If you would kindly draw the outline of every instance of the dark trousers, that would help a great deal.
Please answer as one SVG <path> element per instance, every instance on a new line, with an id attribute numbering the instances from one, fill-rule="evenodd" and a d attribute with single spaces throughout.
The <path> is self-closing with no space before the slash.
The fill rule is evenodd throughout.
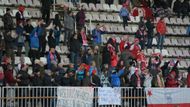
<path id="1" fill-rule="evenodd" d="M 124 30 L 127 25 L 128 27 L 128 16 L 124 16 L 122 17 L 123 19 L 123 24 Z"/>
<path id="2" fill-rule="evenodd" d="M 32 62 L 33 65 L 35 60 L 35 59 L 39 59 L 40 57 L 40 53 L 38 49 L 30 49 L 30 55 L 29 55 Z"/>
<path id="3" fill-rule="evenodd" d="M 42 16 L 43 20 L 47 23 L 46 24 L 49 22 L 50 18 L 50 9 L 42 9 Z"/>
<path id="4" fill-rule="evenodd" d="M 153 38 L 152 37 L 148 37 L 147 46 L 147 48 L 152 48 L 152 44 Z"/>

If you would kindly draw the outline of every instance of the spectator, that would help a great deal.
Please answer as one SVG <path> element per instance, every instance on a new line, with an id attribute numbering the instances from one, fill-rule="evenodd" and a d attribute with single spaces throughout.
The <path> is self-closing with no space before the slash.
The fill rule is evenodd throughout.
<path id="1" fill-rule="evenodd" d="M 22 52 L 22 48 L 24 45 L 24 28 L 23 23 L 19 23 L 19 24 L 16 28 L 16 32 L 18 36 L 18 39 L 17 44 L 18 42 L 17 47 L 17 55 L 20 56 L 21 56 Z"/>
<path id="2" fill-rule="evenodd" d="M 144 79 L 142 75 L 141 76 L 141 72 L 140 69 L 136 68 L 135 67 L 135 72 L 131 77 L 131 78 L 130 82 L 131 80 L 130 85 L 135 88 L 138 87 L 143 87 L 144 81 Z"/>
<path id="3" fill-rule="evenodd" d="M 76 5 L 78 2 L 79 4 L 79 0 L 71 0 L 72 3 Z M 68 1 L 69 3 L 69 0 Z"/>
<path id="4" fill-rule="evenodd" d="M 113 4 L 114 0 L 105 0 L 105 3 L 109 5 Z"/>
<path id="5" fill-rule="evenodd" d="M 153 77 L 152 76 L 148 70 L 148 69 L 144 71 L 144 78 L 145 78 L 143 86 L 146 87 L 152 87 L 152 81 Z"/>
<path id="6" fill-rule="evenodd" d="M 100 78 L 101 84 L 103 87 L 107 87 L 111 86 L 110 82 L 109 81 L 109 76 L 108 71 L 109 73 L 108 68 L 108 64 L 104 64 L 103 67 L 102 71 L 100 75 Z"/>
<path id="7" fill-rule="evenodd" d="M 125 50 L 121 53 L 120 59 L 124 61 L 124 64 L 125 66 L 129 66 L 130 60 L 131 57 L 132 59 L 132 55 L 129 49 L 131 48 L 129 46 L 125 46 Z"/>
<path id="8" fill-rule="evenodd" d="M 13 30 L 14 26 L 13 19 L 11 15 L 11 9 L 10 8 L 6 8 L 6 12 L 3 17 L 2 20 L 4 24 L 4 28 L 5 32 L 7 32 Z"/>
<path id="9" fill-rule="evenodd" d="M 129 12 L 127 8 L 127 5 L 125 4 L 124 3 L 121 9 L 120 8 L 120 13 L 119 14 L 121 18 L 122 16 L 123 22 L 123 28 L 125 29 L 126 26 L 128 26 L 128 20 L 130 19 L 129 16 Z"/>
<path id="10" fill-rule="evenodd" d="M 150 57 L 148 66 L 149 70 L 149 71 L 153 77 L 157 77 L 156 76 L 160 71 L 161 57 L 160 59 L 161 56 L 160 55 L 156 56 L 158 55 L 154 56 L 154 58 L 152 58 Z"/>
<path id="11" fill-rule="evenodd" d="M 166 84 L 165 82 L 166 86 L 167 87 L 178 87 L 179 85 L 178 76 L 179 72 L 177 66 L 179 62 L 179 59 L 175 64 L 173 68 L 172 68 L 170 73 L 168 75 L 166 79 Z"/>
<path id="12" fill-rule="evenodd" d="M 5 49 L 6 55 L 11 57 L 11 62 L 12 60 L 11 64 L 14 65 L 14 60 L 15 58 L 14 53 L 13 49 L 14 50 L 16 39 L 17 41 L 17 36 L 15 32 L 16 31 L 10 30 L 12 31 L 6 31 L 4 36 L 5 44 Z"/>
<path id="13" fill-rule="evenodd" d="M 94 59 L 93 60 L 95 61 L 98 74 L 98 76 L 101 71 L 102 57 L 100 52 L 100 48 L 97 46 L 95 46 L 93 51 L 94 55 Z"/>
<path id="14" fill-rule="evenodd" d="M 122 39 L 119 45 L 119 48 L 121 53 L 124 51 L 126 46 L 128 46 L 130 49 L 130 45 L 131 45 L 129 41 L 129 35 L 125 35 Z"/>
<path id="15" fill-rule="evenodd" d="M 187 71 L 188 71 L 187 80 L 187 87 L 190 87 L 190 66 Z"/>
<path id="16" fill-rule="evenodd" d="M 158 39 L 157 48 L 161 50 L 162 50 L 165 36 L 167 31 L 166 27 L 166 23 L 164 21 L 164 17 L 161 17 L 157 24 L 156 28 L 158 35 Z"/>
<path id="17" fill-rule="evenodd" d="M 40 48 L 40 38 L 42 35 L 43 31 L 42 27 L 43 21 L 43 19 L 38 19 L 38 24 L 37 22 L 38 26 L 37 27 L 33 29 L 32 33 L 30 35 L 30 55 L 29 56 L 33 64 L 34 62 L 35 59 L 39 59 L 40 57 L 40 50 L 39 52 Z"/>
<path id="18" fill-rule="evenodd" d="M 190 7 L 189 0 L 184 0 L 182 3 L 180 9 L 181 7 L 182 19 L 186 17 L 184 16 L 189 16 L 189 11 Z"/>
<path id="19" fill-rule="evenodd" d="M 7 66 L 7 70 L 5 71 L 4 72 L 5 78 L 5 82 L 6 86 L 14 86 L 15 85 L 17 81 L 15 77 L 13 75 L 13 69 L 12 65 L 8 64 Z"/>
<path id="20" fill-rule="evenodd" d="M 190 36 L 190 24 L 187 29 L 187 35 Z"/>
<path id="21" fill-rule="evenodd" d="M 31 79 L 31 86 L 43 86 L 43 82 L 42 77 L 39 71 L 34 71 L 33 73 L 33 77 Z"/>
<path id="22" fill-rule="evenodd" d="M 71 58 L 69 59 L 71 59 L 71 63 L 75 64 L 74 65 L 75 71 L 77 69 L 78 63 L 77 65 L 77 60 L 79 57 L 81 46 L 81 44 L 77 34 L 75 34 L 73 38 L 71 40 L 72 46 L 71 44 L 70 50 L 71 54 Z"/>
<path id="23" fill-rule="evenodd" d="M 17 77 L 18 85 L 21 86 L 29 86 L 30 84 L 30 75 L 28 73 L 28 65 L 23 65 L 25 66 L 21 66 L 21 69 L 18 73 Z"/>
<path id="24" fill-rule="evenodd" d="M 24 26 L 24 30 L 25 34 L 24 32 L 25 40 L 25 55 L 28 56 L 29 54 L 29 50 L 30 46 L 29 48 L 30 44 L 30 35 L 32 32 L 34 28 L 31 24 L 31 19 L 27 19 L 26 21 L 26 25 Z"/>
<path id="25" fill-rule="evenodd" d="M 81 40 L 80 39 L 82 46 L 82 48 L 85 52 L 87 49 L 88 43 L 86 34 L 85 29 L 84 27 L 80 30 L 79 37 Z"/>
<path id="26" fill-rule="evenodd" d="M 0 63 L 2 61 L 3 51 L 5 47 L 5 43 L 2 35 L 0 35 Z"/>
<path id="27" fill-rule="evenodd" d="M 19 26 L 21 22 L 24 26 L 25 22 L 25 18 L 24 15 L 25 7 L 21 5 L 18 7 L 18 12 L 16 14 L 16 25 Z"/>
<path id="28" fill-rule="evenodd" d="M 48 42 L 49 48 L 55 48 L 56 46 L 56 40 L 53 33 L 54 33 L 53 30 L 50 30 L 48 38 Z"/>
<path id="29" fill-rule="evenodd" d="M 102 63 L 103 65 L 106 64 L 110 65 L 111 56 L 108 48 L 109 44 L 108 42 L 103 48 L 102 57 Z"/>
<path id="30" fill-rule="evenodd" d="M 153 20 L 152 20 L 148 18 L 147 23 L 146 21 L 147 35 L 147 48 L 151 48 L 150 49 L 152 48 L 152 43 L 154 35 L 154 25 Z"/>
<path id="31" fill-rule="evenodd" d="M 140 45 L 142 50 L 144 50 L 145 46 L 145 39 L 147 35 L 146 29 L 145 26 L 141 25 L 141 26 L 137 31 L 135 37 L 136 38 L 140 39 L 139 40 L 139 45 Z"/>
<path id="32" fill-rule="evenodd" d="M 0 86 L 1 88 L 4 84 L 4 73 L 2 69 L 0 69 Z"/>
<path id="33" fill-rule="evenodd" d="M 41 8 L 42 17 L 43 19 L 46 23 L 47 24 L 48 24 L 50 17 L 50 13 L 51 5 L 53 4 L 53 0 L 41 0 L 42 7 Z"/>
<path id="34" fill-rule="evenodd" d="M 80 29 L 84 27 L 85 23 L 85 18 L 86 18 L 84 10 L 85 10 L 84 6 L 82 6 L 79 12 L 78 11 L 76 15 L 75 18 L 76 16 L 77 29 Z"/>
<path id="35" fill-rule="evenodd" d="M 146 26 L 144 21 L 144 17 L 140 17 L 140 22 L 138 23 L 138 27 L 139 29 L 144 27 L 146 31 Z"/>
<path id="36" fill-rule="evenodd" d="M 106 29 L 104 25 L 100 26 L 100 24 L 97 24 L 95 29 L 92 30 L 92 34 L 93 42 L 94 45 L 101 45 L 102 42 L 101 37 L 102 34 L 106 33 Z"/>
<path id="37" fill-rule="evenodd" d="M 100 87 L 101 86 L 100 79 L 97 74 L 98 73 L 92 73 L 91 80 L 91 85 L 96 87 Z"/>
<path id="38" fill-rule="evenodd" d="M 121 83 L 120 80 L 120 76 L 125 73 L 124 72 L 125 67 L 123 68 L 117 72 L 118 71 L 114 69 L 112 70 L 111 79 L 111 86 L 114 87 L 120 87 Z"/>
<path id="39" fill-rule="evenodd" d="M 182 4 L 180 0 L 176 0 L 174 3 L 173 12 L 177 13 L 178 19 L 180 16 L 181 10 L 181 6 Z"/>
<path id="40" fill-rule="evenodd" d="M 48 52 L 47 59 L 47 65 L 48 69 L 51 69 L 52 67 L 52 63 L 56 62 L 57 64 L 58 61 L 56 53 L 54 48 L 50 48 L 50 51 Z"/>
<path id="41" fill-rule="evenodd" d="M 22 68 L 26 66 L 26 64 L 24 56 L 22 55 L 19 60 L 21 61 L 19 62 L 17 68 L 18 66 L 18 71 L 21 71 Z"/>
<path id="42" fill-rule="evenodd" d="M 62 26 L 60 19 L 60 18 L 59 14 L 56 14 L 55 17 L 54 21 L 53 19 L 54 30 L 54 34 L 56 42 L 55 41 L 57 47 L 58 45 L 59 47 L 60 38 Z"/>
<path id="43" fill-rule="evenodd" d="M 130 48 L 131 53 L 133 57 L 133 58 L 137 59 L 137 57 L 141 50 L 141 46 L 139 44 L 139 39 L 137 38 L 135 38 L 134 43 Z"/>
<path id="44" fill-rule="evenodd" d="M 70 46 L 69 42 L 70 44 L 70 40 L 74 32 L 74 24 L 73 13 L 70 11 L 66 12 L 64 12 L 64 28 L 65 32 L 64 41 L 65 46 L 68 42 L 69 46 L 68 44 L 69 48 Z"/>

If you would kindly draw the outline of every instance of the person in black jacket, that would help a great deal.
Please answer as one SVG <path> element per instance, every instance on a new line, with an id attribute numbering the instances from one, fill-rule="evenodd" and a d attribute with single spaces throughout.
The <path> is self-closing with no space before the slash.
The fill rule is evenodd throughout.
<path id="1" fill-rule="evenodd" d="M 177 14 L 178 18 L 180 17 L 181 5 L 181 1 L 180 0 L 176 0 L 174 3 L 173 12 L 175 12 Z"/>
<path id="2" fill-rule="evenodd" d="M 53 4 L 53 0 L 41 0 L 42 8 L 41 6 L 42 17 L 46 23 L 47 24 L 48 24 L 50 17 L 50 13 L 51 5 Z"/>
<path id="3" fill-rule="evenodd" d="M 39 71 L 35 70 L 33 73 L 33 75 L 31 79 L 31 86 L 43 86 L 43 81 Z M 32 96 L 30 97 L 36 97 L 40 95 L 41 94 L 42 95 L 40 88 L 34 88 L 31 90 L 31 94 Z M 38 101 L 39 103 L 40 99 L 34 99 L 34 105 L 32 106 L 37 107 L 38 107 Z M 37 94 L 32 94 L 32 93 L 36 93 Z"/>
<path id="4" fill-rule="evenodd" d="M 13 17 L 12 19 L 11 13 L 11 9 L 10 8 L 6 8 L 6 12 L 3 17 L 2 20 L 4 24 L 4 28 L 5 32 L 12 30 L 13 30 L 14 26 Z"/>
<path id="5" fill-rule="evenodd" d="M 18 12 L 16 14 L 16 23 L 17 27 L 20 23 L 23 23 L 24 26 L 25 20 L 24 14 L 25 8 L 25 7 L 21 5 L 18 7 Z"/>
<path id="6" fill-rule="evenodd" d="M 50 30 L 48 38 L 48 42 L 49 48 L 55 48 L 56 46 L 56 42 L 55 38 L 53 34 L 53 30 Z"/>
<path id="7" fill-rule="evenodd" d="M 12 31 L 7 31 L 4 33 L 5 47 L 5 51 L 6 55 L 11 57 L 11 62 L 12 60 L 11 64 L 14 65 L 14 60 L 15 56 L 14 55 L 14 51 L 13 51 L 15 47 L 15 43 L 17 39 L 16 40 L 17 36 L 15 32 L 16 31 L 11 30 Z"/>
<path id="8" fill-rule="evenodd" d="M 25 34 L 24 32 L 25 38 L 25 55 L 28 56 L 29 50 L 30 46 L 29 48 L 30 44 L 30 37 L 29 37 L 34 28 L 31 24 L 31 20 L 29 19 L 26 20 L 26 25 L 24 27 Z"/>
<path id="9" fill-rule="evenodd" d="M 153 21 L 149 18 L 148 18 L 146 23 L 147 33 L 147 41 L 148 39 L 147 44 L 147 48 L 152 48 L 152 44 L 154 32 L 154 27 L 155 29 Z"/>
<path id="10" fill-rule="evenodd" d="M 21 65 L 21 70 L 18 72 L 17 79 L 18 86 L 29 86 L 30 84 L 30 75 L 28 73 L 28 65 L 23 65 L 22 67 Z M 17 97 L 27 97 L 28 95 L 28 91 L 30 91 L 26 88 L 22 88 L 24 89 L 18 89 L 17 92 L 18 90 Z M 19 103 L 19 105 L 24 104 L 22 105 L 27 105 L 26 102 L 28 101 L 25 99 L 21 100 L 20 98 Z"/>
<path id="11" fill-rule="evenodd" d="M 81 43 L 79 39 L 78 40 L 78 36 L 76 33 L 72 39 L 71 38 L 71 43 L 72 45 L 70 47 L 71 56 L 70 60 L 71 58 L 71 63 L 75 64 L 74 65 L 74 68 L 77 69 L 77 59 L 78 59 L 81 47 Z"/>
<path id="12" fill-rule="evenodd" d="M 184 16 L 188 16 L 188 15 L 190 11 L 189 12 L 190 8 L 189 0 L 184 0 L 181 5 L 181 7 L 182 19 L 186 17 Z"/>

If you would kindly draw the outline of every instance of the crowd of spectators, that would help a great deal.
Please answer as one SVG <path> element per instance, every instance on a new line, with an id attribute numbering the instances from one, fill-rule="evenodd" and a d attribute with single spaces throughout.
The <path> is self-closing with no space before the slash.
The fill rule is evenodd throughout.
<path id="1" fill-rule="evenodd" d="M 25 6 L 20 6 L 16 15 L 16 30 L 14 27 L 13 19 L 10 13 L 11 9 L 7 7 L 6 13 L 3 17 L 4 27 L 0 40 L 0 50 L 2 66 L 3 69 L 0 70 L 0 85 L 3 86 L 49 86 L 92 86 L 115 87 L 186 87 L 184 86 L 190 87 L 190 68 L 188 68 L 188 76 L 186 77 L 179 72 L 178 65 L 181 59 L 180 57 L 166 62 L 161 66 L 163 59 L 161 53 L 153 53 L 147 58 L 143 52 L 146 48 L 152 48 L 152 41 L 155 34 L 158 39 L 158 43 L 157 48 L 162 50 L 165 36 L 167 32 L 163 16 L 156 24 L 153 23 L 155 15 L 153 11 L 150 14 L 142 16 L 138 25 L 138 29 L 136 32 L 134 41 L 129 41 L 129 35 L 125 35 L 121 38 L 121 42 L 118 44 L 115 37 L 110 37 L 105 45 L 101 45 L 103 44 L 101 39 L 103 34 L 107 33 L 107 29 L 104 25 L 98 24 L 96 26 L 92 31 L 92 35 L 87 35 L 85 26 L 85 9 L 81 6 L 78 12 L 75 16 L 73 13 L 68 7 L 64 7 L 64 12 L 63 17 L 59 14 L 55 14 L 55 19 L 51 20 L 49 19 L 51 0 L 44 0 L 47 4 L 42 2 L 42 18 L 38 19 L 36 27 L 31 25 L 31 19 L 26 19 L 23 14 L 25 10 Z M 60 36 L 62 32 L 64 35 L 64 41 L 63 45 L 67 46 L 70 52 L 68 55 L 71 63 L 66 68 L 64 63 L 61 63 L 61 56 L 59 52 L 57 52 L 56 47 L 62 45 L 60 42 Z M 118 15 L 123 18 L 123 24 L 124 30 L 128 25 L 128 20 L 130 20 L 128 6 L 129 0 L 122 2 L 123 6 Z M 149 10 L 152 11 L 161 7 L 165 8 L 169 7 L 162 5 L 165 0 L 154 0 L 154 7 L 148 2 L 150 0 L 143 0 L 139 3 Z M 178 12 L 177 0 L 174 4 L 174 12 L 183 14 L 182 19 L 187 15 L 186 7 Z M 31 66 L 25 62 L 24 56 L 29 57 L 32 63 L 32 74 L 27 73 Z M 14 50 L 17 50 L 16 55 L 20 57 L 20 63 L 15 67 L 15 54 Z M 40 61 L 40 57 L 45 57 L 47 60 L 47 64 Z M 131 3 L 138 3 L 141 0 L 132 0 Z M 50 48 L 48 52 L 46 52 L 46 44 Z M 25 54 L 22 53 L 22 47 L 25 47 Z M 153 32 L 155 27 L 157 33 Z M 75 30 L 75 20 L 76 22 L 76 30 Z M 64 20 L 62 25 L 61 19 Z M 188 27 L 188 35 L 190 31 Z M 187 3 L 187 0 L 183 1 Z M 184 3 L 180 4 L 184 6 Z M 77 2 L 77 0 L 72 1 Z M 137 6 L 137 4 L 132 5 Z M 133 10 L 133 15 L 135 14 Z"/>

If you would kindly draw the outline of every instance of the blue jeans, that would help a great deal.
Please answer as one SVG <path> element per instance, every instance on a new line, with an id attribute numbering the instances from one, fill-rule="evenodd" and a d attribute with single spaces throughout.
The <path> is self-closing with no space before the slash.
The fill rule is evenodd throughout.
<path id="1" fill-rule="evenodd" d="M 148 37 L 147 44 L 147 48 L 152 48 L 152 44 L 153 38 L 152 37 Z"/>
<path id="2" fill-rule="evenodd" d="M 54 32 L 56 44 L 57 47 L 59 45 L 61 32 L 62 31 L 56 30 Z"/>
<path id="3" fill-rule="evenodd" d="M 77 60 L 79 56 L 79 53 L 71 52 L 71 63 L 75 64 L 74 65 L 74 68 L 77 69 Z"/>
<path id="4" fill-rule="evenodd" d="M 163 49 L 163 45 L 165 37 L 165 35 L 159 35 L 157 41 L 157 48 L 161 50 Z"/>

